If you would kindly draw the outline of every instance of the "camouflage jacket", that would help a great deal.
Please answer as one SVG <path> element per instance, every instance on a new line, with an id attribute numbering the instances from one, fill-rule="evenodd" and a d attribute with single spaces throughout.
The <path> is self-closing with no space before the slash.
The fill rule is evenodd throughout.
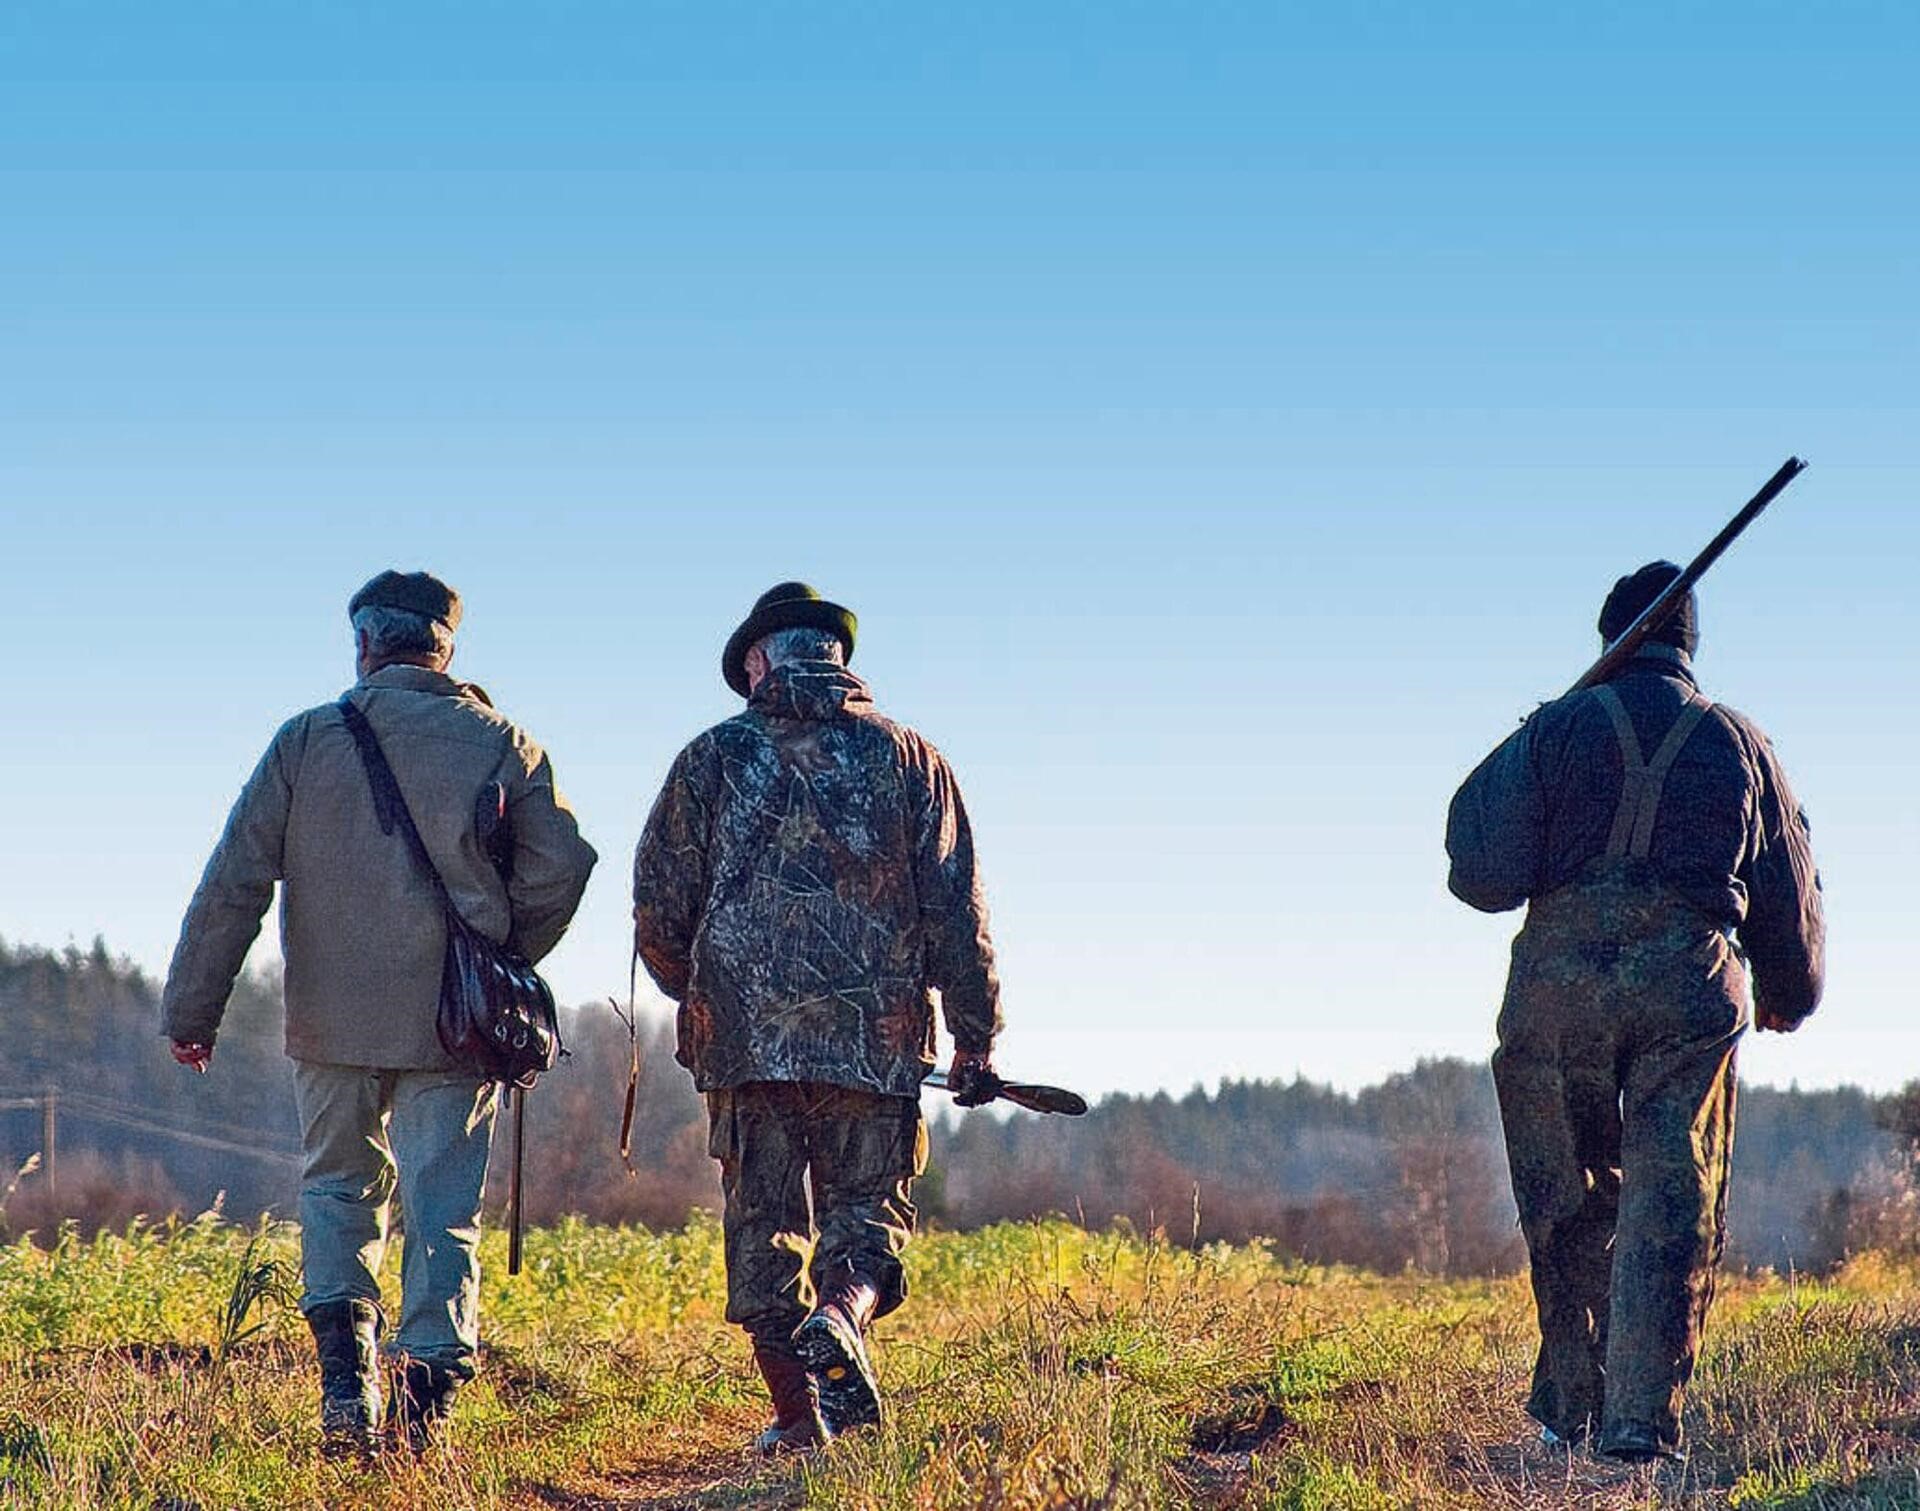
<path id="1" fill-rule="evenodd" d="M 999 1029 L 998 987 L 969 826 L 953 774 L 943 757 L 919 735 L 876 714 L 863 681 L 831 662 L 800 662 L 777 668 L 758 687 L 744 712 L 697 737 L 675 760 L 638 843 L 634 871 L 636 946 L 654 981 L 678 1003 L 678 1056 L 703 1092 L 758 1081 L 819 1081 L 896 1095 L 915 1095 L 934 1058 L 933 993 L 959 1048 L 984 1051 Z"/>
<path id="2" fill-rule="evenodd" d="M 1717 926 L 1736 931 L 1753 968 L 1755 995 L 1783 1018 L 1797 1023 L 1816 1007 L 1823 986 L 1824 928 L 1822 902 L 1807 821 L 1765 734 L 1743 715 L 1716 704 L 1683 745 L 1665 783 L 1645 865 L 1650 874 Z M 1457 792 L 1448 817 L 1449 886 L 1463 900 L 1484 911 L 1504 911 L 1578 881 L 1605 851 L 1622 793 L 1624 764 L 1618 738 L 1598 694 L 1587 689 L 1545 705 L 1483 761 Z M 1696 687 L 1690 669 L 1673 661 L 1638 658 L 1611 683 L 1644 749 L 1654 748 Z"/>

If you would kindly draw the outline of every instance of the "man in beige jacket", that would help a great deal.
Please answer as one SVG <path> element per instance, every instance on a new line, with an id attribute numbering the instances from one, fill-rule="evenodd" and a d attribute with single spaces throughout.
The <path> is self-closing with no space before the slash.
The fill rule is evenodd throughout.
<path id="1" fill-rule="evenodd" d="M 401 1314 L 393 1351 L 401 1358 L 388 1419 L 410 1446 L 422 1449 L 474 1367 L 477 1332 L 479 1206 L 495 1116 L 496 1086 L 454 1066 L 435 1032 L 445 932 L 441 903 L 399 834 L 382 832 L 363 762 L 336 703 L 299 714 L 282 726 L 241 793 L 187 912 L 162 999 L 164 1030 L 180 1063 L 206 1071 L 231 988 L 280 883 L 287 1053 L 294 1061 L 305 1157 L 301 1197 L 303 1304 L 321 1362 L 323 1443 L 329 1452 L 369 1448 L 377 1441 L 382 1406 L 377 1347 L 384 1320 L 377 1277 L 396 1190 L 405 1224 Z M 360 679 L 348 695 L 373 727 L 451 900 L 470 925 L 537 961 L 557 943 L 577 906 L 597 855 L 581 837 L 539 745 L 491 707 L 483 692 L 446 675 L 462 606 L 456 593 L 429 574 L 388 572 L 373 579 L 350 602 Z"/>

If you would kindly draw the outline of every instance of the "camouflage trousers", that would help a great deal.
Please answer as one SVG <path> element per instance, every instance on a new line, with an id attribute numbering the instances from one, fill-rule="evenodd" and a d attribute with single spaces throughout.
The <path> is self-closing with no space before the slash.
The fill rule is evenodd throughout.
<path id="1" fill-rule="evenodd" d="M 1514 947 L 1494 1066 L 1514 1191 L 1528 1252 L 1542 1342 L 1526 1409 L 1569 1441 L 1598 1424 L 1603 1446 L 1614 1431 L 1651 1432 L 1661 1448 L 1678 1449 L 1683 1394 L 1693 1369 L 1723 1244 L 1726 1188 L 1734 1128 L 1736 1044 L 1745 1024 L 1746 969 L 1727 936 L 1643 874 L 1616 864 L 1534 902 Z"/>
<path id="2" fill-rule="evenodd" d="M 908 1289 L 899 1257 L 913 1232 L 916 1213 L 910 1197 L 911 1180 L 924 1170 L 928 1141 L 918 1101 L 816 1082 L 756 1082 L 707 1093 L 711 1154 L 721 1163 L 725 1262 L 728 1286 L 727 1318 L 757 1336 L 785 1338 L 812 1307 L 815 1295 L 834 1280 L 856 1274 L 876 1285 L 879 1316 L 900 1306 Z"/>

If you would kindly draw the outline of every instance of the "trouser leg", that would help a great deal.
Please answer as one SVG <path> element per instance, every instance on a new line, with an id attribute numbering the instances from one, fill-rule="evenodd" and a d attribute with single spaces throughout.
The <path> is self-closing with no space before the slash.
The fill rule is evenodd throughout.
<path id="1" fill-rule="evenodd" d="M 817 1236 L 811 1269 L 815 1291 L 824 1296 L 851 1279 L 865 1279 L 878 1293 L 873 1316 L 885 1316 L 906 1298 L 907 1284 L 900 1257 L 913 1233 L 917 1213 L 911 1198 L 911 1181 L 925 1168 L 926 1133 L 917 1100 L 825 1087 L 816 1092 L 814 1114 L 807 1122 Z"/>
<path id="2" fill-rule="evenodd" d="M 415 1360 L 434 1365 L 459 1378 L 471 1378 L 478 1341 L 480 1207 L 497 1108 L 498 1085 L 456 1072 L 410 1071 L 395 1073 L 389 1131 L 399 1175 L 399 1191 L 405 1225 L 402 1267 L 402 1314 L 395 1347 Z"/>
<path id="3" fill-rule="evenodd" d="M 380 1302 L 378 1274 L 387 1241 L 390 1205 L 396 1182 L 395 1162 L 384 1123 L 390 1087 L 387 1073 L 366 1068 L 295 1061 L 296 1104 L 302 1126 L 303 1164 L 300 1200 L 303 1311 L 355 1299 Z"/>
<path id="4" fill-rule="evenodd" d="M 1531 1278 L 1541 1339 L 1526 1410 L 1563 1438 L 1576 1439 L 1600 1419 L 1605 1396 L 1604 1360 L 1608 1330 L 1610 1251 L 1617 1209 L 1620 1126 L 1610 1067 L 1603 1055 L 1568 1055 L 1565 1043 L 1539 1042 L 1522 1033 L 1505 1034 L 1494 1067 L 1515 1197 L 1529 1252 Z"/>
<path id="5" fill-rule="evenodd" d="M 1641 1055 L 1628 1072 L 1625 1098 L 1622 1205 L 1613 1266 L 1613 1317 L 1607 1357 L 1606 1439 L 1648 1434 L 1661 1452 L 1678 1450 L 1683 1393 L 1693 1371 L 1723 1242 L 1726 1190 L 1734 1126 L 1736 1037 L 1724 1035 L 1705 1042 L 1682 1042 Z"/>
<path id="6" fill-rule="evenodd" d="M 728 1292 L 726 1319 L 745 1328 L 757 1340 L 785 1342 L 811 1305 L 811 1297 L 803 1293 L 804 1257 L 810 1249 L 806 1148 L 795 1087 L 777 1083 L 756 1083 L 708 1093 L 709 1151 L 721 1166 L 723 1243 Z"/>

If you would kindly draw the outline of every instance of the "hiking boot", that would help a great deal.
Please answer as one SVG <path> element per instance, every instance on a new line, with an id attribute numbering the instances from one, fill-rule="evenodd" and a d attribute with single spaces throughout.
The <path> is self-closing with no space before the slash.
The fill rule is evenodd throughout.
<path id="1" fill-rule="evenodd" d="M 337 1458 L 369 1453 L 377 1446 L 381 1404 L 378 1358 L 378 1339 L 382 1321 L 378 1304 L 363 1297 L 315 1305 L 307 1314 L 321 1371 L 321 1450 L 324 1457 Z"/>
<path id="2" fill-rule="evenodd" d="M 755 1360 L 770 1393 L 776 1419 L 754 1439 L 755 1450 L 766 1456 L 808 1451 L 824 1446 L 831 1438 L 821 1417 L 815 1389 L 805 1366 L 789 1341 L 754 1339 Z"/>
<path id="3" fill-rule="evenodd" d="M 858 1276 L 832 1286 L 793 1335 L 793 1344 L 812 1381 L 828 1436 L 837 1436 L 851 1428 L 880 1422 L 882 1415 L 879 1387 L 865 1348 L 864 1334 L 879 1301 L 876 1287 Z"/>
<path id="4" fill-rule="evenodd" d="M 449 1415 L 464 1378 L 444 1364 L 406 1359 L 398 1373 L 388 1408 L 387 1426 L 395 1446 L 419 1455 L 424 1453 L 440 1436 L 441 1427 Z"/>
<path id="5" fill-rule="evenodd" d="M 1685 1455 L 1677 1446 L 1664 1444 L 1653 1428 L 1635 1424 L 1617 1424 L 1605 1428 L 1595 1443 L 1594 1450 L 1597 1455 L 1620 1462 L 1642 1464 L 1658 1460 L 1684 1463 Z"/>

